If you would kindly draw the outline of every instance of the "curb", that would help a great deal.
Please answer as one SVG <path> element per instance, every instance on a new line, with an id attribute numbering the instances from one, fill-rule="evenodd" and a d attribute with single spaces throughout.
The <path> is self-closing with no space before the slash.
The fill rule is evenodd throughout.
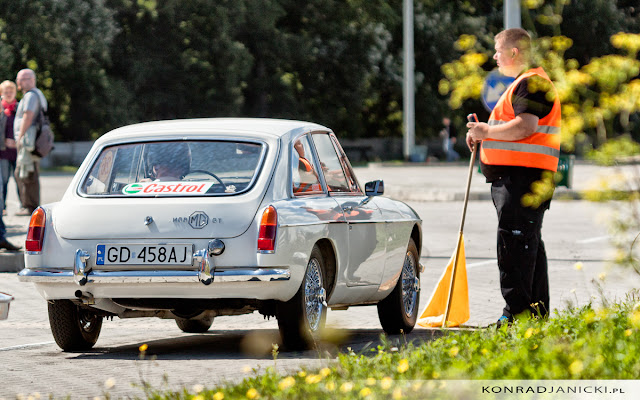
<path id="1" fill-rule="evenodd" d="M 21 251 L 19 252 L 0 252 L 0 272 L 17 272 L 21 271 L 24 267 L 24 255 Z"/>
<path id="2" fill-rule="evenodd" d="M 424 202 L 442 202 L 463 201 L 464 199 L 465 193 L 461 192 L 439 191 L 419 192 L 407 190 L 385 190 L 385 196 L 405 202 L 409 201 Z M 489 191 L 485 192 L 469 192 L 469 200 L 474 201 L 491 200 L 491 196 Z"/>
<path id="3" fill-rule="evenodd" d="M 405 202 L 409 201 L 424 202 L 445 202 L 464 201 L 465 192 L 437 191 L 420 192 L 408 190 L 385 190 L 385 196 Z M 583 192 L 571 189 L 556 188 L 553 198 L 555 200 L 582 200 L 586 198 Z M 491 201 L 491 194 L 489 188 L 485 191 L 473 191 L 469 193 L 469 201 Z"/>

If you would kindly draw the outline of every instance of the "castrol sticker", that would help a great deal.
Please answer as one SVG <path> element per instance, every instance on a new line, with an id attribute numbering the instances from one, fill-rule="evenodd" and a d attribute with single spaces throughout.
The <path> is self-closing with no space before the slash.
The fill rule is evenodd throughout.
<path id="1" fill-rule="evenodd" d="M 189 196 L 205 194 L 213 184 L 213 182 L 141 182 L 129 184 L 123 188 L 122 193 L 126 195 L 145 196 Z"/>

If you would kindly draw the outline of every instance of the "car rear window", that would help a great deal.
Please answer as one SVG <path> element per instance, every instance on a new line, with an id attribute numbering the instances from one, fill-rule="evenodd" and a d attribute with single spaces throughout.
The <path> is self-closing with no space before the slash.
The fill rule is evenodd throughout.
<path id="1" fill-rule="evenodd" d="M 79 189 L 80 194 L 91 196 L 147 196 L 151 197 L 212 195 L 219 196 L 238 194 L 249 190 L 257 176 L 266 147 L 263 143 L 232 141 L 197 141 L 163 141 L 125 144 L 105 147 L 92 165 L 89 173 L 82 182 Z"/>

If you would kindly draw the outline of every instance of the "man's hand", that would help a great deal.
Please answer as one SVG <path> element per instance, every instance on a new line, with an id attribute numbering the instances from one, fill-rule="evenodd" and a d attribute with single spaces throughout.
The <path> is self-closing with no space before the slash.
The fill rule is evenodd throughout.
<path id="1" fill-rule="evenodd" d="M 14 149 L 16 148 L 16 142 L 15 140 L 10 138 L 6 138 L 5 141 L 5 145 L 7 148 Z"/>
<path id="2" fill-rule="evenodd" d="M 28 110 L 24 112 L 23 118 L 21 123 L 18 137 L 18 141 L 21 142 L 23 137 L 25 133 L 31 126 L 34 120 L 35 115 L 33 111 L 29 110 Z"/>
<path id="3" fill-rule="evenodd" d="M 473 144 L 488 138 L 504 141 L 517 141 L 525 138 L 536 132 L 537 126 L 539 119 L 537 116 L 527 113 L 521 113 L 512 120 L 501 124 L 490 126 L 485 123 L 480 123 L 470 122 L 466 124 L 469 129 L 467 133 L 467 144 L 471 150 Z"/>
<path id="4" fill-rule="evenodd" d="M 473 149 L 473 145 L 487 138 L 489 133 L 489 125 L 485 123 L 472 122 L 468 122 L 466 126 L 470 130 L 467 132 L 466 141 L 469 148 L 471 150 Z"/>

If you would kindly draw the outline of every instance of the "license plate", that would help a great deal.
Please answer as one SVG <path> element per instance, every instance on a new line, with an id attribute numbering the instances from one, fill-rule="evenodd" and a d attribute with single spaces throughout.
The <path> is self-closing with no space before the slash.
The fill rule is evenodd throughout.
<path id="1" fill-rule="evenodd" d="M 96 265 L 144 265 L 148 264 L 159 265 L 192 265 L 193 247 L 191 244 L 173 244 L 151 245 L 130 244 L 124 245 L 114 244 L 104 245 L 102 244 L 97 246 Z"/>

